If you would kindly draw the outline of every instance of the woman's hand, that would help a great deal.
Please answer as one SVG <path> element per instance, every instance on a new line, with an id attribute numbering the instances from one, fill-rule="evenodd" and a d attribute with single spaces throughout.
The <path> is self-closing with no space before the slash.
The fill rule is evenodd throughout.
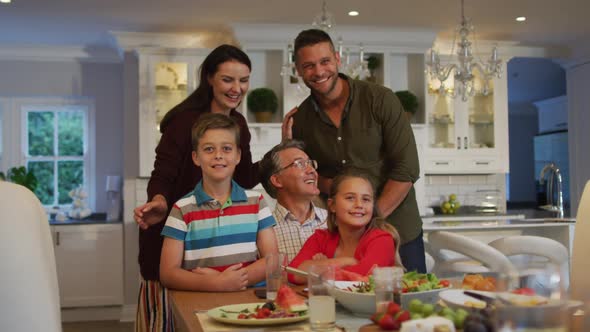
<path id="1" fill-rule="evenodd" d="M 292 116 L 297 112 L 298 108 L 296 107 L 295 107 L 286 114 L 283 120 L 282 127 L 282 141 L 293 138 L 292 133 L 292 128 L 294 120 L 293 120 Z"/>
<path id="2" fill-rule="evenodd" d="M 134 218 L 139 227 L 145 230 L 151 226 L 160 222 L 165 218 L 168 210 L 166 199 L 161 195 L 156 195 L 151 201 L 134 209 Z"/>

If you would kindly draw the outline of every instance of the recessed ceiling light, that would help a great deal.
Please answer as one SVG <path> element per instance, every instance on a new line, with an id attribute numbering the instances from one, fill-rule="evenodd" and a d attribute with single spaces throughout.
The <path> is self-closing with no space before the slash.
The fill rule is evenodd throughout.
<path id="1" fill-rule="evenodd" d="M 526 17 L 522 16 L 520 16 L 516 18 L 516 21 L 521 22 L 522 22 L 526 21 Z"/>
<path id="2" fill-rule="evenodd" d="M 358 16 L 359 14 L 359 12 L 357 11 L 351 11 L 347 14 L 350 16 Z"/>
<path id="3" fill-rule="evenodd" d="M 7 3 L 5 4 L 11 3 L 11 0 L 0 0 L 0 3 Z"/>

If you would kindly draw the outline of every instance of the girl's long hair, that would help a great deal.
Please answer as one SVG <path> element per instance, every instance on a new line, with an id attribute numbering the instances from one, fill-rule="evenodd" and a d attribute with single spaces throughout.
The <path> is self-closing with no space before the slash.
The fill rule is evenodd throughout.
<path id="1" fill-rule="evenodd" d="M 183 111 L 187 111 L 208 112 L 213 98 L 213 91 L 212 87 L 209 83 L 208 78 L 213 76 L 217 71 L 220 64 L 229 61 L 235 61 L 244 64 L 251 70 L 251 62 L 248 56 L 240 49 L 232 45 L 224 44 L 214 49 L 205 59 L 201 65 L 199 71 L 199 85 L 195 91 L 179 104 L 174 107 L 165 115 L 160 124 L 160 131 L 163 133 L 168 125 L 176 114 Z"/>
<path id="2" fill-rule="evenodd" d="M 369 174 L 361 170 L 353 168 L 348 168 L 333 179 L 330 189 L 329 198 L 334 199 L 342 182 L 348 179 L 355 178 L 363 179 L 369 183 L 373 192 L 373 213 L 370 221 L 366 226 L 365 233 L 372 229 L 379 229 L 388 232 L 394 238 L 395 252 L 395 266 L 404 267 L 399 252 L 400 243 L 401 239 L 395 227 L 388 223 L 384 217 L 383 218 L 377 206 L 376 187 L 373 179 Z M 329 231 L 333 233 L 338 232 L 338 227 L 335 213 L 328 211 L 327 224 Z"/>

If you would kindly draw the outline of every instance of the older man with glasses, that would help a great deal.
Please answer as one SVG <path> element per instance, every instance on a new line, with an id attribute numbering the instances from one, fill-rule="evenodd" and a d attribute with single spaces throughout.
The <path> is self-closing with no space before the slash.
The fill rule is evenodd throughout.
<path id="1" fill-rule="evenodd" d="M 308 155 L 304 152 L 304 143 L 294 140 L 285 140 L 265 154 L 259 165 L 261 183 L 270 196 L 276 199 L 277 203 L 273 214 L 277 223 L 275 229 L 279 246 L 279 251 L 287 253 L 290 261 L 295 257 L 307 239 L 319 228 L 326 228 L 327 211 L 314 205 L 313 200 L 320 193 L 317 184 L 318 177 L 317 168 L 317 161 L 309 159 Z"/>

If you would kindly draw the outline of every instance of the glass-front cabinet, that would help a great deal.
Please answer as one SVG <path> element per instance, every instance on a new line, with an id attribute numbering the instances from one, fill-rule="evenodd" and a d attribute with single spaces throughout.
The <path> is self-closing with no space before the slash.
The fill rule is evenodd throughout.
<path id="1" fill-rule="evenodd" d="M 159 50 L 138 51 L 139 71 L 138 75 L 139 81 L 139 172 L 139 176 L 150 176 L 155 161 L 155 149 L 161 136 L 159 129 L 160 123 L 168 111 L 185 99 L 189 94 L 195 90 L 199 83 L 198 70 L 209 50 L 202 49 L 170 50 Z"/>
<path id="2" fill-rule="evenodd" d="M 488 83 L 487 93 L 483 93 L 484 87 L 484 81 L 476 70 L 475 72 L 474 87 L 476 92 L 464 101 L 460 95 L 453 97 L 455 88 L 452 75 L 444 82 L 445 92 L 441 93 L 439 82 L 427 76 L 426 104 L 428 135 L 427 152 L 424 166 L 426 173 L 444 173 L 448 174 L 459 173 L 491 173 L 508 171 L 508 129 L 507 88 L 505 78 L 495 78 Z"/>

